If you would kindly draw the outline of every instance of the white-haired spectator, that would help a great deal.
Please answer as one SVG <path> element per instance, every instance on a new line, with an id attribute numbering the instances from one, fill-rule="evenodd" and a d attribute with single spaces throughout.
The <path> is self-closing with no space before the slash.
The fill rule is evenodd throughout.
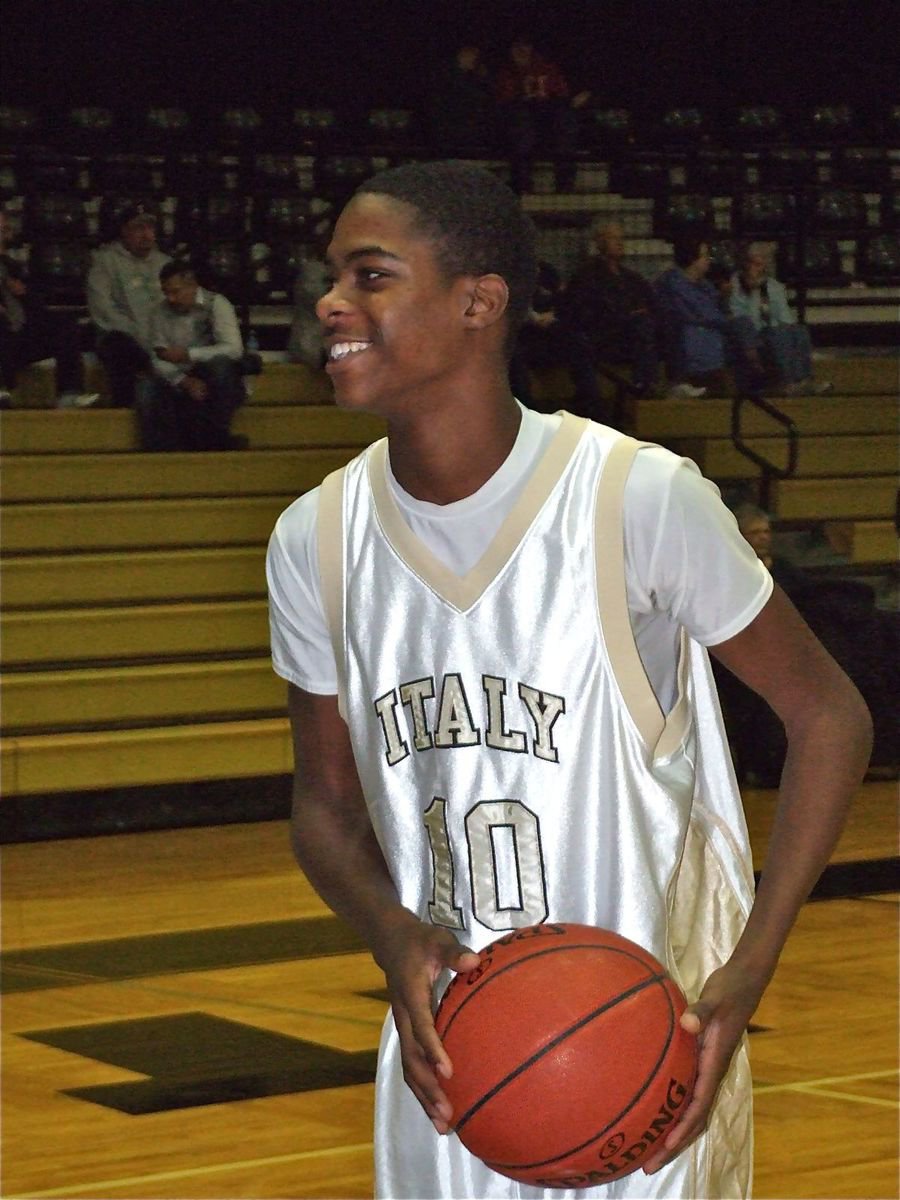
<path id="1" fill-rule="evenodd" d="M 739 254 L 738 269 L 734 274 L 730 304 L 737 334 L 749 348 L 754 343 L 769 373 L 772 385 L 788 394 L 826 394 L 834 390 L 831 382 L 816 382 L 813 377 L 811 343 L 808 329 L 798 321 L 788 302 L 786 288 L 770 271 L 770 249 L 763 243 L 752 243 L 743 246 Z"/>

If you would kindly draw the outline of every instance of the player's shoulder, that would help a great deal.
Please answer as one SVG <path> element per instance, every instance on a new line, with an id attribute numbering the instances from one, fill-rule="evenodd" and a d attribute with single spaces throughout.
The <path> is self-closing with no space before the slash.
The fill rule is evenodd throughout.
<path id="1" fill-rule="evenodd" d="M 296 499 L 281 513 L 276 522 L 272 538 L 279 543 L 286 553 L 293 557 L 296 553 L 305 551 L 315 537 L 318 514 L 321 486 L 317 486 Z"/>

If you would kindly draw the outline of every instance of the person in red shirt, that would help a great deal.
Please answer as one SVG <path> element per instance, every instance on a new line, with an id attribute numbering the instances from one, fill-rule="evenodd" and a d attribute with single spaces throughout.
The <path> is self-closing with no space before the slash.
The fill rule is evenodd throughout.
<path id="1" fill-rule="evenodd" d="M 590 91 L 580 91 L 573 96 L 567 79 L 557 64 L 539 55 L 528 37 L 519 36 L 512 42 L 507 60 L 498 71 L 496 79 L 496 96 L 500 109 L 501 123 L 509 140 L 513 189 L 520 193 L 528 190 L 531 182 L 532 157 L 539 148 L 554 159 L 556 190 L 563 191 L 571 189 L 575 177 L 578 134 L 578 110 L 590 99 Z"/>

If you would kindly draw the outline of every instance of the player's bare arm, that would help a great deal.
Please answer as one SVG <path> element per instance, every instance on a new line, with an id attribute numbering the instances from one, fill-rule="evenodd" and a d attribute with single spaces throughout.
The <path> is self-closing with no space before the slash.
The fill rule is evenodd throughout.
<path id="1" fill-rule="evenodd" d="M 362 935 L 386 977 L 400 1039 L 406 1081 L 439 1132 L 448 1132 L 452 1110 L 437 1077 L 450 1075 L 453 1067 L 435 1031 L 431 1004 L 432 986 L 443 969 L 468 970 L 477 965 L 477 956 L 462 948 L 450 932 L 425 924 L 401 904 L 379 848 L 363 797 L 346 725 L 338 710 L 337 697 L 315 695 L 289 685 L 289 703 L 295 763 L 291 826 L 292 847 L 300 867 L 328 905 Z"/>
<path id="2" fill-rule="evenodd" d="M 872 728 L 869 712 L 857 689 L 817 639 L 777 585 L 767 605 L 742 633 L 712 649 L 713 655 L 768 703 L 785 725 L 788 746 L 773 826 L 755 902 L 744 931 L 729 961 L 709 978 L 698 1001 L 687 1009 L 682 1023 L 699 1035 L 701 1046 L 699 1073 L 692 1101 L 661 1153 L 645 1165 L 648 1172 L 660 1168 L 703 1130 L 720 1081 L 770 979 L 796 917 L 835 848 L 854 795 L 865 773 L 871 752 Z"/>

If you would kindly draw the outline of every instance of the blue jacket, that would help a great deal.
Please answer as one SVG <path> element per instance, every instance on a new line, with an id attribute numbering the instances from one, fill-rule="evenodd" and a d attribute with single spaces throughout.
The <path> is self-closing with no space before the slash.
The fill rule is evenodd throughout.
<path id="1" fill-rule="evenodd" d="M 678 267 L 673 267 L 658 277 L 655 284 L 664 330 L 668 370 L 676 379 L 722 369 L 726 362 L 725 332 L 728 326 L 728 318 L 720 307 L 718 295 L 713 285 L 705 280 L 693 281 Z"/>

